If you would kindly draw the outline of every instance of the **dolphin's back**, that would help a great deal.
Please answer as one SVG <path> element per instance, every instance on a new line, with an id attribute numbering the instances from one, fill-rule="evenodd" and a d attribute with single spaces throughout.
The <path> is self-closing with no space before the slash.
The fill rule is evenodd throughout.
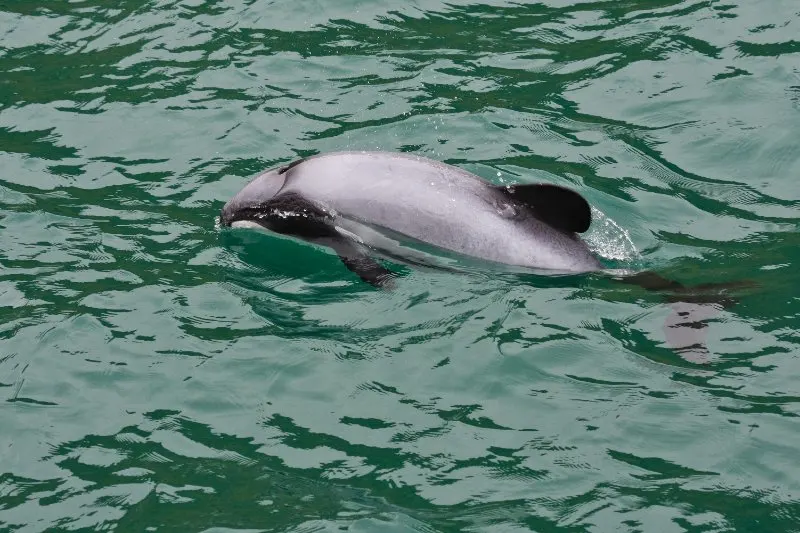
<path id="1" fill-rule="evenodd" d="M 296 164 L 286 171 L 285 182 L 279 194 L 296 193 L 333 212 L 335 216 L 381 227 L 417 240 L 470 256 L 512 265 L 570 271 L 584 271 L 597 269 L 599 264 L 582 241 L 572 233 L 559 230 L 531 215 L 496 187 L 472 174 L 458 168 L 414 155 L 378 152 L 336 152 L 313 157 Z"/>

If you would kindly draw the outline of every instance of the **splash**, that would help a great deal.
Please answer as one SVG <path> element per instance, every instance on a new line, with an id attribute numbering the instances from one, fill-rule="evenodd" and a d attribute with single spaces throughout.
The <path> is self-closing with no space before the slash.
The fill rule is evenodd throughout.
<path id="1" fill-rule="evenodd" d="M 592 251 L 606 259 L 638 263 L 643 258 L 631 239 L 630 234 L 613 220 L 595 207 L 591 207 L 593 224 L 590 229 L 583 237 Z"/>

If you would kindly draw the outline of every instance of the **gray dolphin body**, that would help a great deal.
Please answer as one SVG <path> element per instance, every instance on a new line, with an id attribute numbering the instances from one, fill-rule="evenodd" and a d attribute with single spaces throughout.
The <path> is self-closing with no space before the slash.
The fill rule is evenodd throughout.
<path id="1" fill-rule="evenodd" d="M 385 152 L 334 152 L 299 160 L 285 166 L 269 170 L 255 177 L 222 208 L 221 223 L 225 226 L 259 226 L 271 231 L 293 236 L 333 248 L 348 268 L 370 283 L 380 285 L 392 274 L 369 256 L 363 245 L 380 250 L 391 240 L 384 237 L 388 233 L 402 236 L 461 254 L 508 265 L 566 272 L 598 271 L 602 266 L 577 234 L 587 230 L 591 221 L 590 206 L 580 195 L 568 189 L 548 184 L 494 185 L 462 169 L 415 155 Z"/>

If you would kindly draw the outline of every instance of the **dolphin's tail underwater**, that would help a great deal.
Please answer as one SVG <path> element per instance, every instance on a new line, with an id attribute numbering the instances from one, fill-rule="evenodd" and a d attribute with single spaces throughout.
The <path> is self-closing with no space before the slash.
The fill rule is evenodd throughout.
<path id="1" fill-rule="evenodd" d="M 664 277 L 652 271 L 644 271 L 638 273 L 617 278 L 622 282 L 639 286 L 649 291 L 670 293 L 668 300 L 700 304 L 707 303 L 718 304 L 726 308 L 735 305 L 739 301 L 729 292 L 758 286 L 755 282 L 746 280 L 742 281 L 715 283 L 708 283 L 691 286 L 686 286 L 678 282 Z"/>
<path id="2" fill-rule="evenodd" d="M 666 319 L 663 328 L 666 341 L 670 348 L 688 362 L 697 363 L 709 363 L 709 353 L 706 342 L 708 326 L 707 321 L 714 318 L 724 309 L 729 309 L 738 303 L 738 299 L 733 292 L 759 286 L 755 282 L 747 280 L 743 281 L 701 284 L 693 286 L 686 286 L 676 281 L 668 279 L 652 271 L 644 271 L 639 273 L 617 278 L 621 282 L 636 285 L 652 292 L 663 293 L 673 312 Z"/>

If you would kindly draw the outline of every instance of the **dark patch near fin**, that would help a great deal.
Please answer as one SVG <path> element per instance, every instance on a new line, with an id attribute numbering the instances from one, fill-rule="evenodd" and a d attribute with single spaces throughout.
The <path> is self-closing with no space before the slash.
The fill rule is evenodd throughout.
<path id="1" fill-rule="evenodd" d="M 591 209 L 588 203 L 581 195 L 574 191 L 557 185 L 547 184 L 518 184 L 509 186 L 495 187 L 499 191 L 521 204 L 529 208 L 533 215 L 544 222 L 562 231 L 582 233 L 589 229 L 591 222 Z"/>

